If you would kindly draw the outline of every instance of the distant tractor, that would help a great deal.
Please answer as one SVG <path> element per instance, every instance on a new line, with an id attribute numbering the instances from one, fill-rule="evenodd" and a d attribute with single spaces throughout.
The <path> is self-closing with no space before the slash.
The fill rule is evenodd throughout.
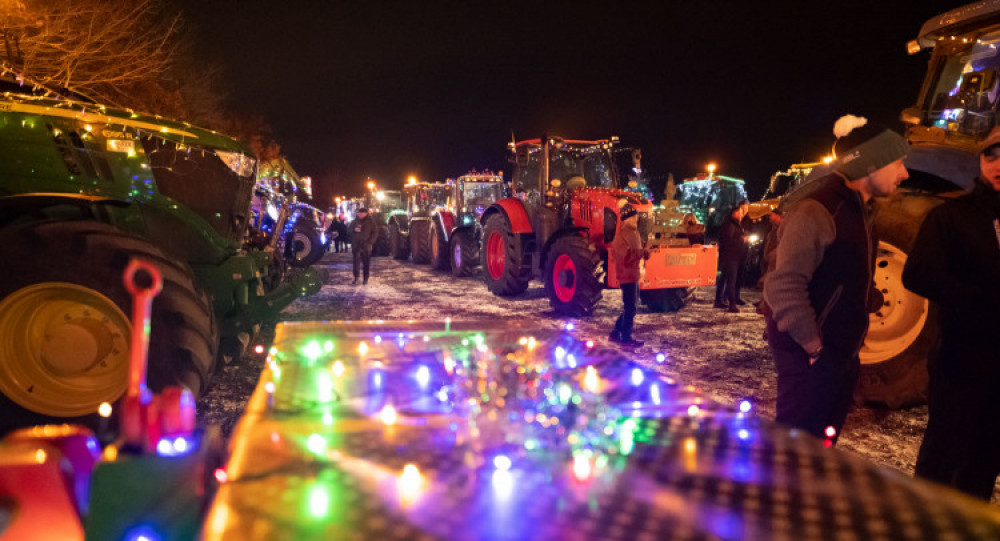
<path id="1" fill-rule="evenodd" d="M 391 237 L 389 227 L 389 221 L 393 216 L 406 213 L 404 200 L 402 192 L 395 190 L 379 190 L 371 189 L 364 195 L 364 204 L 375 221 L 378 228 L 378 233 L 372 255 L 377 256 L 386 256 L 391 255 Z"/>
<path id="2" fill-rule="evenodd" d="M 616 172 L 613 157 L 617 139 L 594 141 L 578 141 L 547 137 L 539 139 L 510 143 L 513 197 L 505 198 L 490 206 L 482 216 L 484 248 L 481 252 L 484 280 L 491 293 L 502 296 L 518 295 L 526 290 L 532 278 L 542 279 L 551 305 L 557 313 L 573 316 L 590 315 L 601 298 L 603 287 L 618 288 L 619 284 L 608 248 L 617 232 L 620 206 L 628 202 L 639 211 L 639 231 L 652 253 L 639 284 L 641 300 L 653 311 L 671 311 L 683 307 L 690 287 L 715 283 L 718 250 L 715 246 L 689 245 L 680 239 L 666 239 L 650 242 L 653 204 L 639 193 L 625 191 L 617 184 L 622 176 Z"/>
<path id="3" fill-rule="evenodd" d="M 744 180 L 737 178 L 711 173 L 703 173 L 691 178 L 685 179 L 681 185 L 677 187 L 678 208 L 682 211 L 693 213 L 698 219 L 700 223 L 705 225 L 708 235 L 714 238 L 725 221 L 730 211 L 741 201 L 748 198 Z"/>
<path id="4" fill-rule="evenodd" d="M 479 219 L 492 204 L 504 197 L 504 187 L 502 174 L 484 173 L 468 173 L 456 179 L 450 179 L 445 183 L 450 186 L 452 192 L 449 198 L 449 205 L 432 212 L 429 238 L 432 267 L 441 270 L 450 270 L 456 277 L 469 276 L 474 272 L 480 261 L 480 245 L 482 237 L 482 230 Z"/>
<path id="5" fill-rule="evenodd" d="M 406 213 L 396 213 L 390 217 L 388 223 L 390 252 L 394 259 L 404 260 L 411 256 L 414 263 L 427 264 L 432 260 L 431 231 L 432 223 L 430 217 L 436 210 L 449 207 L 452 192 L 451 187 L 444 183 L 415 182 L 404 185 L 403 196 L 406 207 Z"/>

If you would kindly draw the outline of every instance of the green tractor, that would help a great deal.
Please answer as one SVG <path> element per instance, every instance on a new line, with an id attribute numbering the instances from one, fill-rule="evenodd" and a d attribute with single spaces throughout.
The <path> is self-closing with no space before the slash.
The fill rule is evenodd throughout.
<path id="1" fill-rule="evenodd" d="M 154 391 L 173 384 L 183 385 L 197 396 L 207 390 L 212 378 L 226 360 L 239 357 L 262 321 L 273 317 L 297 297 L 317 292 L 323 280 L 317 271 L 305 268 L 279 284 L 268 281 L 275 257 L 271 250 L 245 247 L 257 163 L 248 147 L 229 137 L 185 123 L 46 95 L 21 94 L 12 87 L 0 97 L 0 255 L 0 432 L 24 425 L 67 421 L 95 425 L 99 406 L 119 400 L 127 386 L 131 298 L 122 284 L 122 272 L 132 258 L 152 262 L 161 270 L 164 285 L 152 312 L 148 380 Z"/>
<path id="2" fill-rule="evenodd" d="M 377 190 L 371 189 L 364 195 L 364 204 L 375 221 L 378 228 L 378 234 L 373 249 L 372 256 L 386 256 L 391 255 L 391 241 L 389 224 L 393 216 L 406 214 L 406 205 L 402 192 L 398 190 Z"/>

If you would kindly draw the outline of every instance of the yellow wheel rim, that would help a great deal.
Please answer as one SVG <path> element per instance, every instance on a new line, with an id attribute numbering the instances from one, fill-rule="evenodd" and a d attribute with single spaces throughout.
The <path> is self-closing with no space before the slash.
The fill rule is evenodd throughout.
<path id="1" fill-rule="evenodd" d="M 880 242 L 876 260 L 875 277 L 875 285 L 883 294 L 885 302 L 877 312 L 869 315 L 869 330 L 859 356 L 862 364 L 874 364 L 888 360 L 902 353 L 915 341 L 925 326 L 928 312 L 928 301 L 903 287 L 901 276 L 907 257 L 903 251 L 888 243 Z"/>
<path id="2" fill-rule="evenodd" d="M 95 412 L 101 402 L 115 400 L 123 394 L 127 386 L 130 322 L 116 304 L 95 290 L 74 284 L 58 282 L 44 282 L 20 289 L 0 301 L 0 390 L 22 407 L 38 413 L 61 417 L 81 416 Z"/>

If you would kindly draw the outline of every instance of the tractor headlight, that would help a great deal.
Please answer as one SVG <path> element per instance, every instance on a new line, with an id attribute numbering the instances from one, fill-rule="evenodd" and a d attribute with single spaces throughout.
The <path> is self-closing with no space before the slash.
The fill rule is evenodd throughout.
<path id="1" fill-rule="evenodd" d="M 216 151 L 217 156 L 225 163 L 227 167 L 239 176 L 246 177 L 253 174 L 256 163 L 256 159 L 240 152 L 221 151 Z"/>

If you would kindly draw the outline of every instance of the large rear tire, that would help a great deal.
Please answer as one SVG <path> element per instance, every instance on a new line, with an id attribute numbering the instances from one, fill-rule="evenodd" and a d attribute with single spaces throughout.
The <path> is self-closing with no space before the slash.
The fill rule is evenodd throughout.
<path id="1" fill-rule="evenodd" d="M 692 293 L 691 288 L 664 288 L 666 289 L 642 290 L 639 291 L 640 300 L 653 312 L 664 313 L 674 312 L 683 308 L 691 297 Z"/>
<path id="2" fill-rule="evenodd" d="M 855 397 L 858 402 L 877 402 L 896 408 L 925 402 L 928 378 L 926 362 L 939 338 L 939 327 L 936 313 L 925 299 L 905 289 L 902 284 L 901 273 L 924 215 L 915 215 L 904 211 L 901 206 L 902 197 L 894 197 L 880 207 L 876 216 L 875 231 L 880 241 L 876 258 L 875 283 L 883 298 L 882 306 L 870 316 L 869 332 L 859 355 L 861 362 L 860 377 Z"/>
<path id="3" fill-rule="evenodd" d="M 601 260 L 596 247 L 580 234 L 569 234 L 556 239 L 551 245 L 546 260 L 545 289 L 553 309 L 561 315 L 578 317 L 590 315 L 601 299 L 603 286 L 598 275 Z"/>
<path id="4" fill-rule="evenodd" d="M 402 261 L 408 259 L 410 254 L 410 249 L 409 240 L 402 233 L 396 221 L 391 221 L 389 225 L 390 253 L 393 259 Z"/>
<path id="5" fill-rule="evenodd" d="M 323 244 L 318 228 L 312 221 L 304 220 L 296 222 L 290 235 L 291 253 L 290 265 L 299 268 L 307 267 L 319 261 L 325 253 L 327 247 Z"/>
<path id="6" fill-rule="evenodd" d="M 433 221 L 429 233 L 429 240 L 431 251 L 431 258 L 430 263 L 433 269 L 445 271 L 450 270 L 450 251 L 449 246 L 445 238 L 445 234 L 441 227 L 437 221 Z"/>
<path id="7" fill-rule="evenodd" d="M 376 225 L 377 229 L 377 237 L 372 250 L 372 256 L 382 257 L 390 255 L 390 241 L 388 223 L 387 225 L 384 221 L 378 220 Z"/>
<path id="8" fill-rule="evenodd" d="M 131 325 L 126 314 L 131 314 L 132 300 L 122 282 L 122 272 L 131 259 L 138 258 L 154 264 L 163 275 L 163 288 L 152 304 L 147 381 L 154 392 L 168 385 L 185 385 L 196 397 L 206 390 L 216 367 L 218 332 L 208 297 L 197 288 L 189 267 L 173 259 L 145 239 L 104 224 L 88 221 L 45 221 L 20 224 L 0 230 L 0 243 L 4 264 L 0 266 L 0 414 L 0 432 L 21 426 L 68 421 L 96 426 L 96 410 L 102 402 L 115 402 L 123 393 L 127 384 Z"/>
<path id="9" fill-rule="evenodd" d="M 484 227 L 481 260 L 484 280 L 489 290 L 494 294 L 500 296 L 513 296 L 524 292 L 530 283 L 531 269 L 523 264 L 524 258 L 522 239 L 518 234 L 513 233 L 511 225 L 504 214 L 497 213 L 488 218 Z"/>
<path id="10" fill-rule="evenodd" d="M 475 268 L 479 263 L 480 256 L 479 251 L 479 244 L 476 239 L 472 230 L 468 229 L 461 229 L 456 231 L 451 240 L 451 245 L 450 249 L 451 255 L 450 261 L 452 274 L 457 277 L 463 277 L 470 276 L 475 272 Z"/>
<path id="11" fill-rule="evenodd" d="M 410 229 L 410 248 L 413 262 L 419 264 L 427 264 L 431 262 L 430 229 L 431 222 L 426 219 L 411 220 Z"/>

